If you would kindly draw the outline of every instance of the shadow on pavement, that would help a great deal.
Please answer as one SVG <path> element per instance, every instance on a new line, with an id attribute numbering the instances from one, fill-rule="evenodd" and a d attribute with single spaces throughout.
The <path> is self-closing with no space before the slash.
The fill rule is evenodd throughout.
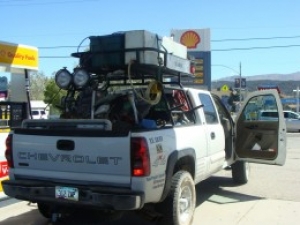
<path id="1" fill-rule="evenodd" d="M 13 225 L 17 224 L 28 225 L 64 225 L 68 224 L 77 225 L 121 225 L 125 224 L 136 225 L 154 225 L 157 223 L 146 221 L 143 217 L 139 216 L 134 212 L 125 212 L 122 218 L 109 221 L 105 221 L 100 217 L 94 214 L 89 213 L 81 210 L 76 213 L 70 217 L 64 218 L 53 224 L 50 219 L 43 218 L 39 213 L 35 206 L 31 205 L 28 207 L 32 207 L 32 210 L 26 213 L 13 217 L 11 217 L 5 220 L 0 222 L 0 225 Z M 212 202 L 218 204 L 228 204 L 238 202 L 243 202 L 264 199 L 259 197 L 248 195 L 240 194 L 236 192 L 230 191 L 223 189 L 226 187 L 238 187 L 233 182 L 231 178 L 225 177 L 213 176 L 202 182 L 196 186 L 196 190 L 197 198 L 196 207 L 199 207 L 202 203 L 207 202 Z"/>
<path id="2" fill-rule="evenodd" d="M 244 202 L 258 200 L 263 199 L 263 198 L 255 196 L 250 195 L 240 194 L 236 192 L 225 190 L 222 188 L 227 187 L 234 187 L 241 186 L 236 184 L 235 184 L 231 178 L 225 177 L 213 176 L 208 179 L 204 181 L 203 180 L 200 184 L 196 185 L 196 189 L 197 197 L 196 207 L 207 201 L 212 202 L 219 204 L 224 204 L 240 202 Z"/>

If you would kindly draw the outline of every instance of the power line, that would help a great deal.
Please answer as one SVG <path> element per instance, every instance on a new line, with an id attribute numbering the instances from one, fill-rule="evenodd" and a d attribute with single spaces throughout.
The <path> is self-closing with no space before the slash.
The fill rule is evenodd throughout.
<path id="1" fill-rule="evenodd" d="M 47 47 L 38 47 L 38 49 L 52 49 L 67 48 L 76 48 L 79 46 L 49 46 Z M 79 47 L 84 47 L 85 48 L 90 46 L 81 46 Z"/>
<path id="2" fill-rule="evenodd" d="M 2 8 L 3 7 L 10 7 L 23 6 L 27 7 L 25 6 L 43 5 L 51 5 L 60 4 L 77 3 L 97 1 L 100 1 L 98 0 L 73 0 L 66 1 L 59 0 L 61 1 L 56 1 L 44 2 L 46 1 L 40 2 L 25 2 L 25 4 L 24 5 L 24 1 L 18 1 L 17 4 L 13 4 L 16 2 L 9 1 L 5 1 L 1 0 L 3 1 L 1 2 L 0 3 Z M 10 4 L 6 4 L 7 3 L 12 3 Z M 3 4 L 1 4 L 1 3 L 5 3 Z"/>
<path id="3" fill-rule="evenodd" d="M 288 36 L 282 37 L 284 36 L 278 37 L 260 37 L 248 38 L 244 38 L 238 39 L 240 38 L 234 39 L 225 39 L 215 40 L 211 40 L 211 42 L 222 42 L 239 41 L 244 41 L 261 40 L 265 40 L 282 39 L 289 39 L 300 38 L 300 35 L 295 35 L 297 36 Z"/>
<path id="4" fill-rule="evenodd" d="M 282 37 L 284 36 L 278 37 L 256 37 L 252 38 L 236 39 L 227 39 L 211 40 L 211 42 L 219 42 L 242 41 L 260 40 L 265 40 L 282 39 L 289 39 L 300 38 L 300 35 L 296 35 L 294 36 L 288 36 Z M 42 49 L 50 49 L 67 48 L 76 48 L 79 46 L 42 46 L 37 48 Z M 280 46 L 271 46 L 269 47 L 261 47 L 263 48 L 282 47 Z M 260 47 L 249 47 L 252 48 L 262 48 Z M 80 46 L 83 47 L 90 47 L 88 46 Z M 293 45 L 296 46 L 298 45 Z M 288 45 L 287 47 L 289 47 Z"/>
<path id="5" fill-rule="evenodd" d="M 245 38 L 227 39 L 211 40 L 211 42 L 218 42 L 243 41 L 261 40 L 265 40 L 284 39 L 289 39 L 300 38 L 300 35 L 296 35 L 294 36 L 276 37 L 261 37 L 249 38 Z M 253 49 L 270 48 L 275 48 L 294 47 L 298 47 L 298 45 L 288 45 L 286 46 L 276 46 L 258 47 L 240 48 L 231 48 L 234 50 L 249 50 Z M 50 49 L 67 48 L 76 48 L 79 46 L 75 46 L 75 45 L 73 46 L 42 46 L 37 48 L 40 49 Z M 217 49 L 213 51 L 228 51 L 228 49 Z M 90 47 L 87 45 L 85 46 L 80 46 L 85 48 Z"/>
<path id="6" fill-rule="evenodd" d="M 236 48 L 220 49 L 213 49 L 210 51 L 231 51 L 246 50 L 250 50 L 265 49 L 281 48 L 284 48 L 299 47 L 300 47 L 300 45 L 287 45 L 283 46 L 266 46 L 254 47 L 240 48 Z"/>
<path id="7" fill-rule="evenodd" d="M 261 49 L 268 49 L 281 48 L 285 48 L 300 47 L 300 45 L 286 45 L 284 46 L 264 46 L 256 47 L 240 48 L 236 48 L 220 49 L 214 49 L 210 50 L 213 52 L 222 51 L 245 51 Z M 71 56 L 41 56 L 38 58 L 74 58 Z M 71 46 L 63 46 L 66 47 L 71 47 Z M 57 47 L 59 47 L 58 45 Z"/>
<path id="8" fill-rule="evenodd" d="M 285 48 L 300 47 L 300 45 L 281 45 L 279 46 L 263 46 L 243 47 L 235 48 L 217 49 L 213 49 L 210 51 L 215 52 L 236 51 L 245 51 L 267 49 L 281 48 Z M 279 39 L 283 39 L 300 38 L 299 34 L 294 36 L 288 36 L 282 37 L 284 36 L 278 37 L 274 37 L 258 38 L 260 37 L 255 38 L 235 39 L 229 39 L 211 40 L 215 42 L 235 41 L 241 41 L 258 40 L 262 40 Z M 70 48 L 78 48 L 78 46 L 44 46 L 42 47 L 38 47 L 38 49 L 51 49 Z M 72 56 L 40 56 L 40 58 L 48 59 L 59 58 L 72 58 Z M 86 48 L 90 46 L 80 46 Z"/>
<path id="9" fill-rule="evenodd" d="M 39 58 L 49 59 L 62 58 L 75 58 L 71 56 L 39 56 Z"/>

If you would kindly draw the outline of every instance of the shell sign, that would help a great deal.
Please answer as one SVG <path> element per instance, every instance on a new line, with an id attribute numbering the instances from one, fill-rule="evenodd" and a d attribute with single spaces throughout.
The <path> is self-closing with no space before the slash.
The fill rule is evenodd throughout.
<path id="1" fill-rule="evenodd" d="M 180 43 L 184 45 L 189 49 L 191 49 L 196 48 L 198 44 L 199 44 L 201 40 L 199 35 L 194 31 L 190 30 L 189 30 L 185 32 L 181 35 L 180 39 Z"/>
<path id="2" fill-rule="evenodd" d="M 190 29 L 186 30 L 172 30 L 171 33 L 172 38 L 173 36 L 174 41 L 178 42 L 186 46 L 189 52 L 190 51 L 199 51 L 197 52 L 206 51 L 210 51 L 210 30 L 208 29 Z"/>

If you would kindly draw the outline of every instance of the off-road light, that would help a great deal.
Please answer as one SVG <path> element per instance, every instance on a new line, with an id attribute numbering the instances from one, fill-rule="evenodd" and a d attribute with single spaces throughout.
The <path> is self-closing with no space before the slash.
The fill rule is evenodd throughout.
<path id="1" fill-rule="evenodd" d="M 77 69 L 79 70 L 75 70 L 73 77 L 73 83 L 75 84 L 76 88 L 81 88 L 83 87 L 88 83 L 89 79 L 89 75 L 86 71 L 82 69 Z"/>
<path id="2" fill-rule="evenodd" d="M 59 88 L 67 90 L 70 85 L 72 81 L 72 76 L 70 72 L 65 68 L 64 68 L 60 70 L 56 73 L 55 77 L 55 81 Z"/>

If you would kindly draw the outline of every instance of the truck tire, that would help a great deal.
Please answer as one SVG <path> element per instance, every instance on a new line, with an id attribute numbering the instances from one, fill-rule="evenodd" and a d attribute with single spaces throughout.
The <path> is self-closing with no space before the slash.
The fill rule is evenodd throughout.
<path id="1" fill-rule="evenodd" d="M 234 182 L 238 184 L 246 184 L 248 182 L 249 176 L 250 166 L 248 162 L 240 161 L 238 161 L 231 165 L 232 173 L 232 177 Z"/>
<path id="2" fill-rule="evenodd" d="M 41 203 L 37 203 L 38 209 L 41 215 L 48 219 L 52 218 L 52 211 L 51 207 L 47 204 Z"/>
<path id="3" fill-rule="evenodd" d="M 194 180 L 188 172 L 184 171 L 180 171 L 173 175 L 171 188 L 168 195 L 164 201 L 160 203 L 157 209 L 162 215 L 161 219 L 157 223 L 163 225 L 169 224 L 167 225 L 191 225 L 193 220 L 196 202 L 196 196 Z"/>

